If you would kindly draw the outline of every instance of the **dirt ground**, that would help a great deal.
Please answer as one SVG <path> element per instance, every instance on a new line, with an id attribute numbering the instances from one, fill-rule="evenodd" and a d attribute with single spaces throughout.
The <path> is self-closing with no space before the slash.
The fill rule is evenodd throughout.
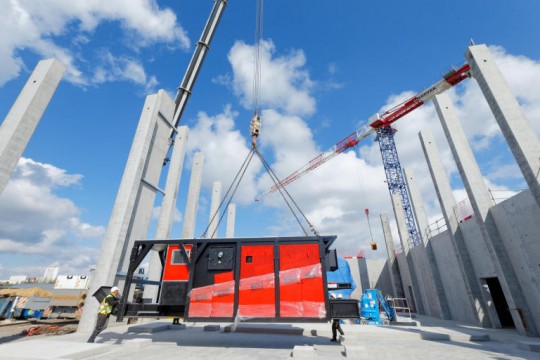
<path id="1" fill-rule="evenodd" d="M 77 327 L 77 322 L 71 321 L 64 321 L 60 320 L 52 321 L 18 321 L 4 320 L 0 322 L 0 344 L 17 341 L 23 341 L 29 339 L 30 337 L 43 336 L 51 336 L 69 333 L 76 331 Z"/>

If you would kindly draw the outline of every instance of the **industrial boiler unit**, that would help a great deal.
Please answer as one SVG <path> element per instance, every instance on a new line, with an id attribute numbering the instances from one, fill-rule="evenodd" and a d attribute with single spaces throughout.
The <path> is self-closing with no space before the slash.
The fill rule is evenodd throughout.
<path id="1" fill-rule="evenodd" d="M 276 322 L 312 321 L 326 321 L 338 314 L 342 318 L 359 318 L 358 301 L 329 301 L 326 271 L 335 271 L 338 265 L 336 251 L 329 249 L 337 236 L 313 236 L 309 237 L 281 237 L 247 238 L 156 240 L 136 241 L 132 250 L 129 268 L 122 293 L 127 299 L 134 284 L 145 282 L 147 286 L 159 286 L 157 300 L 143 298 L 133 302 L 122 300 L 116 320 L 121 321 L 125 317 L 167 317 L 182 318 L 186 321 L 232 321 L 239 318 L 243 321 Z M 157 282 L 138 279 L 136 269 L 151 251 L 157 251 L 162 264 L 161 280 Z"/>

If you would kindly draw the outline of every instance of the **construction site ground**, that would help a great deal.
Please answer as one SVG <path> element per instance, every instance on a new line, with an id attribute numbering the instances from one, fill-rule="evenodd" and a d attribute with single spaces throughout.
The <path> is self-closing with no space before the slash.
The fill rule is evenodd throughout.
<path id="1" fill-rule="evenodd" d="M 112 323 L 97 339 L 95 344 L 86 343 L 89 334 L 83 334 L 20 336 L 0 345 L 0 358 L 4 360 L 15 359 L 138 359 L 265 359 L 372 359 L 540 359 L 540 338 L 520 336 L 514 329 L 485 329 L 423 316 L 419 316 L 400 325 L 383 326 L 354 324 L 347 321 L 342 325 L 345 335 L 337 342 L 331 342 L 331 323 L 264 324 L 240 323 L 233 329 L 232 323 L 187 323 L 173 326 L 171 320 L 165 320 L 127 325 Z"/>

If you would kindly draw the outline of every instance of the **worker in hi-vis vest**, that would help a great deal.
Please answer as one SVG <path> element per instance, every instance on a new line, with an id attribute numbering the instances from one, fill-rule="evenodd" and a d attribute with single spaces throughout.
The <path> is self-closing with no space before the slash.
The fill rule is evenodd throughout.
<path id="1" fill-rule="evenodd" d="M 98 315 L 94 331 L 90 337 L 87 342 L 90 343 L 94 343 L 96 337 L 100 333 L 107 327 L 107 322 L 111 314 L 120 301 L 119 290 L 117 286 L 111 288 L 111 292 L 106 296 L 100 304 Z"/>

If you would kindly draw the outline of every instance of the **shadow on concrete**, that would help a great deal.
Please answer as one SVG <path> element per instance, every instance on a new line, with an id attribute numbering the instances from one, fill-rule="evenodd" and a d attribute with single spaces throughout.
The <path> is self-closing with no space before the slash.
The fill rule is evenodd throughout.
<path id="1" fill-rule="evenodd" d="M 494 341 L 489 335 L 466 327 L 454 326 L 448 330 L 454 332 L 450 334 L 442 332 L 428 331 L 424 329 L 406 328 L 399 328 L 385 327 L 385 329 L 396 331 L 396 336 L 399 336 L 399 332 L 406 332 L 418 335 L 422 340 L 436 342 L 440 342 L 446 345 L 475 350 L 487 353 L 491 353 L 489 358 L 493 359 L 508 360 L 510 355 L 511 358 L 528 359 L 540 359 L 538 354 L 522 348 L 520 349 L 516 341 L 503 339 Z M 515 343 L 513 348 L 508 348 L 508 343 Z M 459 354 L 459 349 L 454 352 Z"/>
<path id="2" fill-rule="evenodd" d="M 254 333 L 238 332 L 225 332 L 223 328 L 219 331 L 204 331 L 203 327 L 193 326 L 182 330 L 169 330 L 153 333 L 121 333 L 110 331 L 102 334 L 97 338 L 96 343 L 104 343 L 123 344 L 132 340 L 148 339 L 155 343 L 174 343 L 178 346 L 201 347 L 249 348 L 260 349 L 291 349 L 295 346 L 312 346 L 316 345 L 341 346 L 340 342 L 331 342 L 329 337 L 321 336 L 282 334 L 268 333 L 264 333 L 260 330 Z M 310 333 L 307 330 L 303 333 Z"/>

